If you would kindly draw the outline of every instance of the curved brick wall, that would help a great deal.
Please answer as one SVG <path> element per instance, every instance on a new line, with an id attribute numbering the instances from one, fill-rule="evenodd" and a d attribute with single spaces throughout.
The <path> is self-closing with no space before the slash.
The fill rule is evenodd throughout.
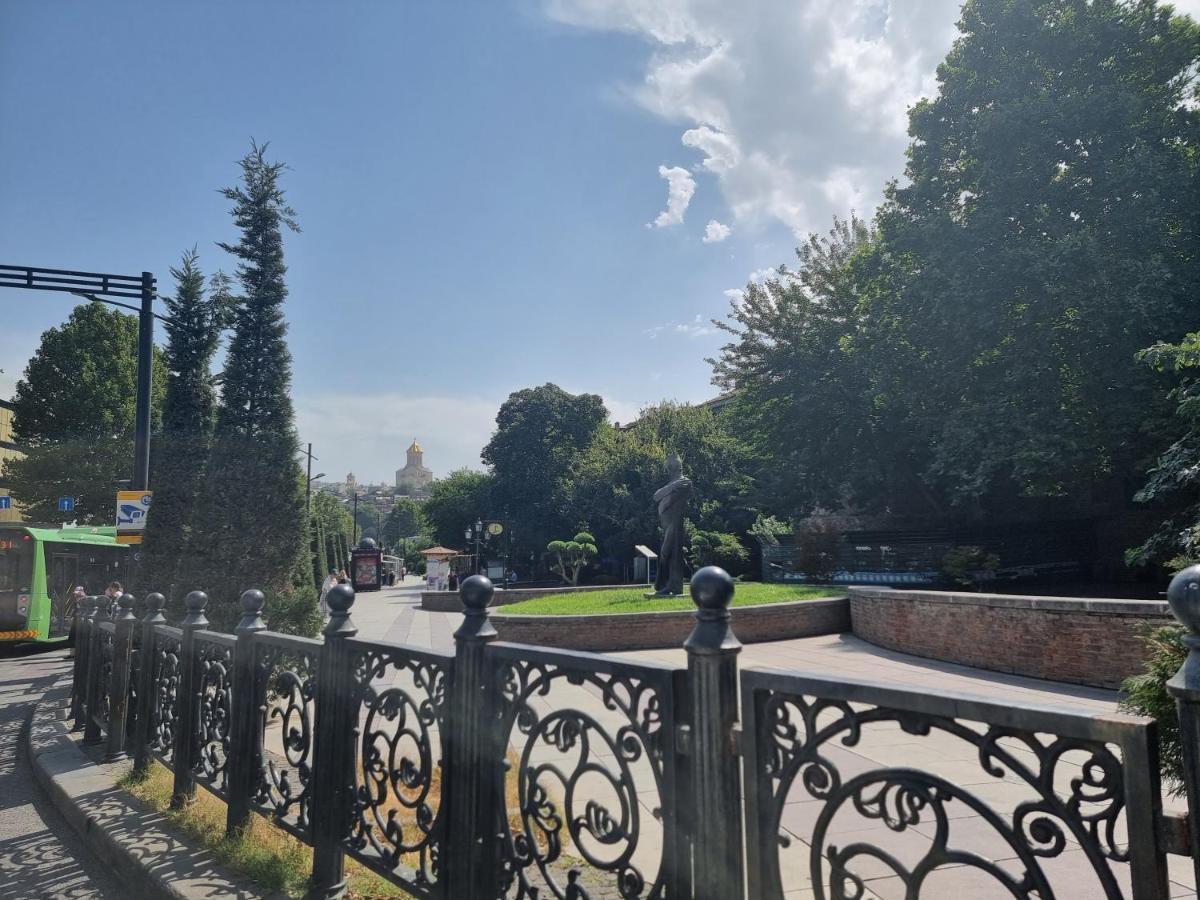
<path id="1" fill-rule="evenodd" d="M 1166 601 L 1146 601 L 1060 598 L 862 588 L 850 588 L 849 599 L 853 634 L 879 646 L 926 657 L 1014 674 L 1115 689 L 1125 677 L 1141 671 L 1146 652 L 1138 634 L 1143 625 L 1159 626 L 1174 623 Z"/>
<path id="2" fill-rule="evenodd" d="M 503 641 L 543 645 L 565 649 L 599 651 L 654 649 L 680 647 L 695 625 L 694 611 L 684 610 L 599 616 L 539 616 L 492 614 L 491 620 Z M 744 644 L 842 632 L 850 629 L 849 602 L 845 597 L 734 608 L 732 622 L 734 633 Z"/>

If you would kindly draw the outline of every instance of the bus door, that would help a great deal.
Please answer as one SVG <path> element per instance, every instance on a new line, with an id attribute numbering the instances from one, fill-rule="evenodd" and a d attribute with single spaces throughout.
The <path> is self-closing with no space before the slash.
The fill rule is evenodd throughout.
<path id="1" fill-rule="evenodd" d="M 53 637 L 65 635 L 69 632 L 71 621 L 74 615 L 73 600 L 73 589 L 78 579 L 78 555 L 74 552 L 55 551 L 48 553 L 47 568 L 47 589 L 51 606 L 49 636 Z M 47 551 L 52 546 L 47 544 Z"/>

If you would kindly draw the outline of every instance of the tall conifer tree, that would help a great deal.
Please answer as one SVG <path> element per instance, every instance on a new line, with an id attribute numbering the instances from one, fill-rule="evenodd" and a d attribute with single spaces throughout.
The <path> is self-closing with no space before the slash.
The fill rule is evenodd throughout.
<path id="1" fill-rule="evenodd" d="M 222 192 L 233 204 L 232 215 L 241 235 L 237 243 L 219 245 L 239 260 L 236 273 L 242 291 L 233 304 L 233 333 L 228 352 L 202 506 L 204 541 L 194 541 L 194 556 L 203 567 L 210 596 L 209 615 L 219 627 L 232 628 L 237 618 L 239 593 L 254 586 L 267 594 L 267 613 L 274 628 L 309 633 L 320 623 L 308 556 L 309 541 L 302 472 L 297 460 L 298 444 L 290 395 L 291 362 L 282 307 L 287 296 L 282 229 L 300 230 L 279 182 L 285 164 L 266 161 L 266 147 L 255 144 L 241 162 L 242 182 Z"/>
<path id="2" fill-rule="evenodd" d="M 206 293 L 195 247 L 183 253 L 181 266 L 170 270 L 177 284 L 174 298 L 163 298 L 168 312 L 166 361 L 168 370 L 162 429 L 155 446 L 153 480 L 155 500 L 147 523 L 141 580 L 144 587 L 165 592 L 175 604 L 199 575 L 190 564 L 189 547 L 194 529 L 197 497 L 202 485 L 211 441 L 216 400 L 210 364 L 218 345 L 228 297 L 228 278 L 221 273 L 214 275 L 210 292 Z"/>

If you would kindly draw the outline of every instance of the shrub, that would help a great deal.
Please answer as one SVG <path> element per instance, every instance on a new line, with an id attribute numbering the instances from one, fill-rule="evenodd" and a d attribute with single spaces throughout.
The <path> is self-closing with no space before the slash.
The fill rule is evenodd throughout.
<path id="1" fill-rule="evenodd" d="M 943 577 L 957 585 L 977 589 L 980 584 L 991 579 L 995 569 L 999 567 L 1000 561 L 996 554 L 986 552 L 981 546 L 961 545 L 952 547 L 943 557 L 941 571 Z"/>
<path id="2" fill-rule="evenodd" d="M 1179 626 L 1164 626 L 1146 631 L 1141 635 L 1149 651 L 1144 673 L 1125 678 L 1121 688 L 1127 696 L 1119 702 L 1122 711 L 1155 718 L 1158 722 L 1161 775 L 1172 795 L 1180 795 L 1184 789 L 1184 767 L 1176 702 L 1166 689 L 1166 682 L 1173 677 L 1182 665 L 1187 655 L 1187 650 L 1180 640 L 1187 631 Z"/>

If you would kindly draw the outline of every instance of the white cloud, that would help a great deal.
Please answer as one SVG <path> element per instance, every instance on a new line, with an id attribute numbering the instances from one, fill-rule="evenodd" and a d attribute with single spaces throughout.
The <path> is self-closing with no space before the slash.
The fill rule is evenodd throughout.
<path id="1" fill-rule="evenodd" d="M 659 166 L 659 177 L 666 179 L 668 183 L 668 194 L 667 207 L 647 226 L 661 228 L 681 224 L 695 189 L 695 180 L 688 170 L 681 167 L 673 167 Z"/>
<path id="2" fill-rule="evenodd" d="M 756 225 L 780 221 L 799 235 L 826 229 L 833 214 L 870 214 L 887 179 L 903 174 L 906 110 L 917 98 L 934 94 L 934 71 L 953 40 L 961 0 L 812 0 L 786 4 L 771 0 L 722 3 L 711 0 L 545 0 L 549 17 L 583 28 L 623 32 L 641 37 L 651 48 L 641 82 L 627 91 L 635 102 L 669 122 L 681 124 L 681 143 L 701 154 L 695 168 L 715 178 L 737 224 Z M 1181 7 L 1200 6 L 1200 0 L 1187 0 Z"/>
<path id="3" fill-rule="evenodd" d="M 731 235 L 731 228 L 715 219 L 708 221 L 702 241 L 705 243 L 715 243 L 723 241 Z"/>
<path id="4" fill-rule="evenodd" d="M 709 319 L 698 313 L 690 322 L 670 322 L 645 329 L 643 333 L 653 340 L 664 334 L 672 334 L 681 335 L 691 338 L 697 338 L 715 334 L 718 330 Z"/>

